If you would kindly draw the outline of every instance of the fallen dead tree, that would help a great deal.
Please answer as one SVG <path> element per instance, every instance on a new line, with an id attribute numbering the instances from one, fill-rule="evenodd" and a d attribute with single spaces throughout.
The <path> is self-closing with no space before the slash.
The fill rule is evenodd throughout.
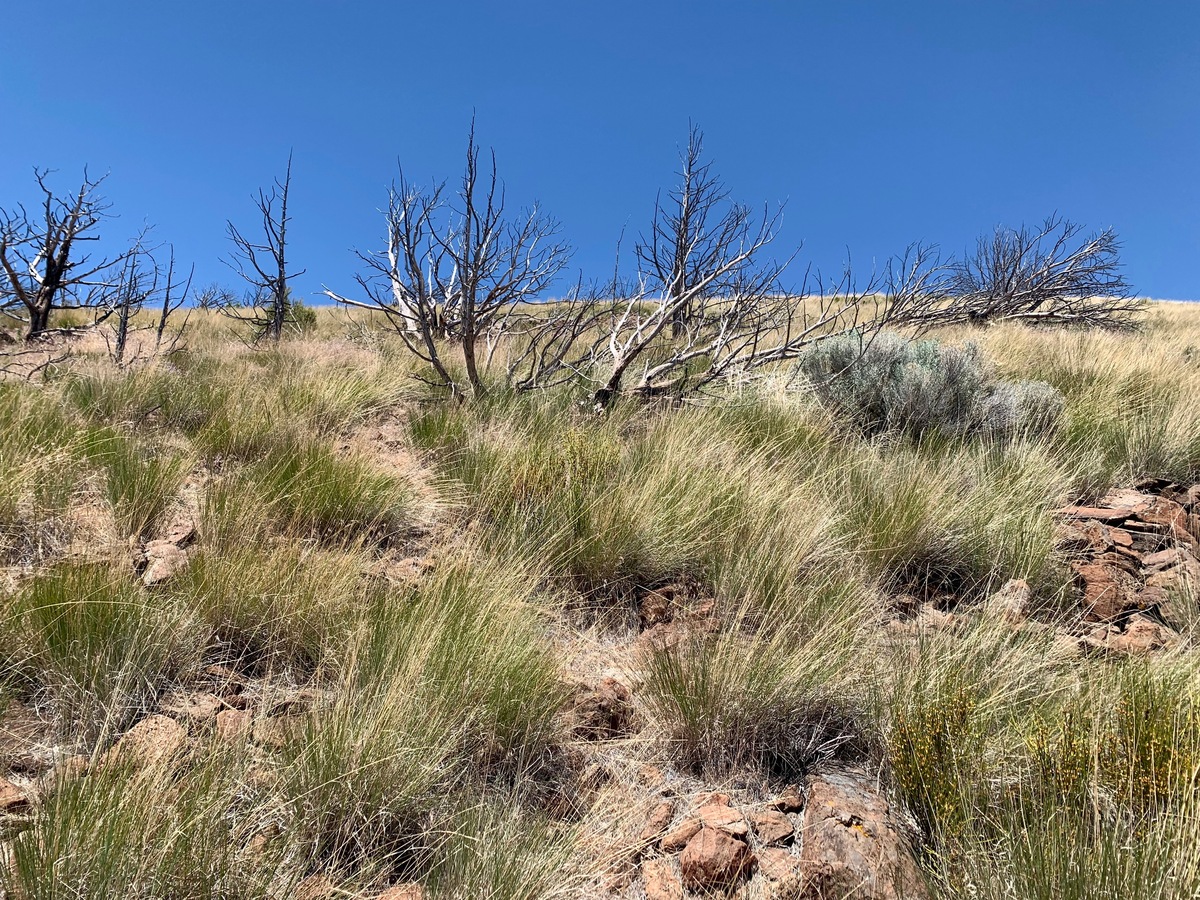
<path id="1" fill-rule="evenodd" d="M 1007 321 L 1053 326 L 1077 326 L 1120 330 L 1134 328 L 1145 303 L 1132 295 L 1132 290 L 1121 271 L 1120 240 L 1111 228 L 1087 235 L 1082 225 L 1053 214 L 1036 227 L 998 228 L 978 239 L 975 250 L 959 260 L 950 259 L 929 285 L 929 301 L 908 323 L 926 328 L 966 323 L 979 325 Z"/>

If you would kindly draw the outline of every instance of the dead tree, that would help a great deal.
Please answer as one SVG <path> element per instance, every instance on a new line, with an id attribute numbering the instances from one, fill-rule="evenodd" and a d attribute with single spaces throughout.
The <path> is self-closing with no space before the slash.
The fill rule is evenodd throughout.
<path id="1" fill-rule="evenodd" d="M 601 292 L 593 286 L 586 289 L 580 282 L 565 297 L 546 302 L 530 302 L 515 305 L 488 334 L 486 363 L 489 367 L 498 350 L 504 349 L 504 382 L 517 393 L 552 388 L 571 382 L 587 383 L 591 381 L 607 335 L 603 327 L 612 309 L 611 291 Z"/>
<path id="2" fill-rule="evenodd" d="M 385 219 L 387 248 L 381 253 L 358 253 L 359 258 L 370 268 L 368 273 L 355 276 L 367 300 L 352 299 L 325 289 L 326 296 L 344 305 L 382 311 L 409 350 L 430 365 L 434 373 L 431 383 L 449 388 L 453 394 L 460 394 L 460 387 L 443 362 L 439 342 L 445 327 L 444 316 L 446 297 L 442 292 L 440 274 L 446 266 L 444 252 L 432 233 L 437 226 L 435 220 L 442 207 L 442 185 L 427 190 L 408 184 L 401 169 L 398 182 L 391 186 Z"/>
<path id="3" fill-rule="evenodd" d="M 661 194 L 656 200 L 650 233 L 639 241 L 635 248 L 639 271 L 647 289 L 661 295 L 661 302 L 670 307 L 671 337 L 680 338 L 691 320 L 700 313 L 695 308 L 707 297 L 727 295 L 745 287 L 748 265 L 759 248 L 751 248 L 751 253 L 742 260 L 732 260 L 729 255 L 741 250 L 752 231 L 771 231 L 779 218 L 778 210 L 771 221 L 756 222 L 752 210 L 747 206 L 729 201 L 729 192 L 703 155 L 703 132 L 693 124 L 689 126 L 687 146 L 680 156 L 679 184 L 663 200 Z"/>
<path id="4" fill-rule="evenodd" d="M 35 178 L 43 197 L 39 213 L 31 216 L 22 205 L 13 210 L 0 210 L 0 276 L 3 282 L 2 299 L 4 316 L 22 325 L 26 341 L 35 339 L 49 332 L 52 313 L 57 310 L 105 308 L 110 302 L 116 274 L 126 259 L 127 253 L 108 258 L 95 259 L 82 251 L 81 245 L 99 240 L 98 227 L 109 217 L 110 205 L 98 192 L 106 176 L 92 180 L 85 170 L 79 189 L 71 195 L 57 195 L 47 183 L 48 169 L 34 169 Z"/>
<path id="5" fill-rule="evenodd" d="M 140 312 L 145 302 L 157 290 L 158 270 L 149 251 L 139 240 L 132 251 L 127 255 L 123 268 L 120 281 L 116 290 L 113 304 L 116 320 L 114 327 L 114 339 L 110 346 L 110 353 L 114 362 L 120 367 L 124 361 L 129 331 L 133 316 Z"/>
<path id="6" fill-rule="evenodd" d="M 239 298 L 234 290 L 214 282 L 198 290 L 195 297 L 195 308 L 205 311 L 220 311 L 239 303 Z"/>
<path id="7" fill-rule="evenodd" d="M 998 226 L 991 235 L 980 236 L 973 253 L 950 265 L 945 285 L 946 302 L 928 310 L 927 324 L 978 323 L 1017 321 L 1047 325 L 1076 325 L 1115 329 L 1133 328 L 1144 304 L 1131 295 L 1131 289 L 1121 272 L 1120 242 L 1112 229 L 1085 235 L 1083 226 L 1055 215 L 1047 218 L 1037 229 L 1022 225 L 1017 231 Z"/>
<path id="8" fill-rule="evenodd" d="M 860 285 L 848 263 L 838 279 L 829 282 L 819 274 L 806 273 L 799 290 L 786 291 L 773 285 L 782 268 L 757 269 L 755 278 L 732 281 L 722 296 L 682 296 L 681 302 L 691 302 L 691 317 L 679 339 L 666 341 L 662 335 L 675 309 L 637 291 L 612 307 L 607 332 L 608 377 L 597 386 L 592 398 L 597 409 L 605 408 L 622 392 L 641 399 L 696 396 L 762 375 L 769 370 L 793 372 L 784 365 L 792 363 L 817 343 L 836 335 L 855 334 L 864 352 L 880 329 L 919 316 L 930 300 L 928 286 L 940 269 L 934 249 L 915 245 Z M 742 246 L 748 251 L 763 246 L 757 235 Z"/>
<path id="9" fill-rule="evenodd" d="M 251 300 L 245 305 L 226 303 L 221 310 L 229 317 L 253 326 L 256 341 L 265 337 L 277 343 L 290 316 L 289 279 L 301 275 L 304 271 L 290 273 L 287 264 L 287 229 L 291 220 L 288 210 L 292 159 L 290 154 L 283 180 L 276 180 L 269 191 L 259 190 L 255 203 L 261 217 L 263 236 L 261 240 L 251 240 L 231 222 L 227 221 L 227 234 L 234 247 L 232 259 L 226 261 L 252 288 Z"/>
<path id="10" fill-rule="evenodd" d="M 757 214 L 748 206 L 730 201 L 728 192 L 703 156 L 703 133 L 693 124 L 681 160 L 680 183 L 664 200 L 658 198 L 650 231 L 634 248 L 639 268 L 634 290 L 615 301 L 607 328 L 608 374 L 594 391 L 596 406 L 605 407 L 624 388 L 628 373 L 643 357 L 653 358 L 642 369 L 631 392 L 646 397 L 711 383 L 737 367 L 784 358 L 799 336 L 793 333 L 799 305 L 780 285 L 780 278 L 790 260 L 780 263 L 763 259 L 782 219 L 782 207 Z"/>
<path id="11" fill-rule="evenodd" d="M 324 293 L 338 303 L 382 312 L 409 349 L 433 369 L 432 384 L 448 389 L 453 396 L 481 396 L 486 390 L 483 374 L 492 358 L 487 349 L 528 304 L 540 298 L 568 264 L 570 249 L 559 238 L 560 225 L 535 205 L 512 216 L 507 212 L 504 188 L 498 177 L 494 151 L 481 171 L 473 121 L 469 132 L 465 168 L 456 196 L 448 198 L 444 183 L 426 189 L 409 183 L 402 172 L 390 191 L 386 220 L 386 250 L 376 254 L 358 254 L 370 270 L 356 277 L 365 299 L 351 299 L 327 289 Z M 464 373 L 460 380 L 444 356 L 446 345 L 455 345 Z"/>
<path id="12" fill-rule="evenodd" d="M 186 279 L 176 281 L 174 248 L 172 244 L 169 249 L 169 254 L 164 289 L 162 293 L 162 302 L 155 331 L 155 351 L 162 352 L 165 339 L 170 336 L 167 352 L 177 349 L 179 340 L 187 329 L 188 319 L 187 315 L 179 329 L 173 333 L 169 331 L 170 317 L 184 306 L 191 289 L 191 285 L 194 274 L 194 265 L 190 268 Z"/>
<path id="13" fill-rule="evenodd" d="M 651 231 L 634 248 L 639 270 L 633 290 L 622 295 L 614 289 L 603 352 L 606 374 L 598 381 L 592 399 L 602 409 L 622 392 L 641 397 L 696 394 L 739 378 L 743 379 L 796 358 L 812 344 L 831 335 L 854 332 L 866 339 L 887 323 L 916 316 L 928 305 L 943 268 L 931 248 L 916 246 L 859 286 L 848 264 L 842 276 L 831 284 L 806 274 L 799 291 L 786 290 L 781 282 L 795 252 L 779 263 L 765 257 L 782 220 L 782 207 L 755 212 L 748 206 L 734 202 L 702 153 L 702 133 L 691 125 L 682 161 L 679 186 L 656 205 Z"/>
<path id="14" fill-rule="evenodd" d="M 187 316 L 179 329 L 171 330 L 170 319 L 185 303 L 190 288 L 191 274 L 183 282 L 176 278 L 174 248 L 168 247 L 168 261 L 164 267 L 155 256 L 162 248 L 147 245 L 144 233 L 126 257 L 106 315 L 114 318 L 112 339 L 109 343 L 110 354 L 117 366 L 127 364 L 126 354 L 130 332 L 154 330 L 154 353 L 174 351 L 187 328 Z M 156 309 L 157 318 L 153 325 L 135 326 L 135 316 L 152 306 Z M 135 359 L 143 357 L 140 349 Z"/>
<path id="15" fill-rule="evenodd" d="M 638 398 L 697 396 L 795 360 L 813 344 L 835 334 L 856 333 L 866 346 L 882 326 L 918 315 L 928 302 L 943 269 L 933 249 L 916 245 L 860 286 L 848 266 L 832 284 L 807 273 L 799 291 L 785 290 L 781 283 L 790 258 L 781 263 L 764 258 L 781 221 L 781 209 L 759 213 L 732 201 L 701 155 L 701 133 L 693 127 L 683 159 L 682 186 L 669 195 L 669 203 L 657 202 L 651 233 L 637 244 L 638 276 L 622 282 L 618 267 L 607 290 L 578 291 L 549 308 L 516 314 L 505 320 L 510 384 L 517 389 L 552 386 L 574 379 L 591 385 L 594 406 L 603 410 L 622 392 Z"/>

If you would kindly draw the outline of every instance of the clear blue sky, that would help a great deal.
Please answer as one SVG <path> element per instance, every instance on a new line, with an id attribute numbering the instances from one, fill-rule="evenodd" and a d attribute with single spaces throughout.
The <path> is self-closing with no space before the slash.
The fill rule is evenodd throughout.
<path id="1" fill-rule="evenodd" d="M 618 233 L 645 228 L 658 187 L 668 185 L 690 117 L 706 131 L 706 146 L 738 199 L 789 202 L 780 246 L 805 242 L 800 260 L 835 269 L 847 247 L 862 268 L 920 238 L 957 253 L 993 224 L 1036 220 L 1054 210 L 1095 227 L 1113 225 L 1124 239 L 1128 276 L 1141 294 L 1200 299 L 1200 3 L 1195 0 L 987 2 L 627 2 L 334 2 L 258 0 L 111 2 L 5 0 L 0 29 L 0 206 L 33 198 L 31 166 L 55 167 L 67 187 L 84 164 L 112 174 L 106 189 L 119 214 L 114 240 L 149 220 L 203 281 L 237 279 L 217 261 L 227 250 L 223 222 L 255 223 L 249 194 L 282 171 L 289 149 L 294 150 L 292 259 L 308 270 L 295 287 L 311 297 L 322 283 L 349 291 L 357 265 L 350 249 L 380 247 L 380 208 L 399 159 L 412 179 L 456 178 L 473 109 L 482 143 L 495 147 L 512 202 L 538 201 L 559 218 L 577 250 L 573 267 L 598 276 L 609 272 Z"/>

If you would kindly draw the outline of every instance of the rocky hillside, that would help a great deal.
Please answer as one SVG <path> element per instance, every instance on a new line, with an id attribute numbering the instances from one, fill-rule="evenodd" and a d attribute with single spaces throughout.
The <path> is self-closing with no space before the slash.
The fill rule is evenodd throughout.
<path id="1" fill-rule="evenodd" d="M 833 391 L 794 378 L 767 378 L 733 398 L 682 406 L 630 400 L 599 414 L 569 388 L 447 402 L 412 376 L 421 370 L 386 340 L 323 312 L 317 330 L 268 350 L 248 347 L 202 316 L 184 351 L 119 369 L 85 340 L 51 378 L 0 382 L 0 886 L 9 898 L 105 897 L 422 898 L 897 898 L 1192 897 L 1200 887 L 1200 649 L 1200 312 L 1163 304 L 1137 335 L 993 327 L 937 333 L 935 345 L 890 341 L 876 373 Z"/>

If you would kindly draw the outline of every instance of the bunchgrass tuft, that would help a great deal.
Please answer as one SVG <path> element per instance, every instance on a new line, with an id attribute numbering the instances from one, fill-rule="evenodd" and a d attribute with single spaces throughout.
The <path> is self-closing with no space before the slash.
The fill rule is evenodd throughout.
<path id="1" fill-rule="evenodd" d="M 280 775 L 308 851 L 339 872 L 361 879 L 383 872 L 399 877 L 413 877 L 435 864 L 442 849 L 448 798 L 461 791 L 474 796 L 496 778 L 504 782 L 536 771 L 552 740 L 554 715 L 564 699 L 552 659 L 539 642 L 536 621 L 520 601 L 532 587 L 518 569 L 484 565 L 465 559 L 450 562 L 414 595 L 380 593 L 367 607 L 355 640 L 342 659 L 340 700 L 312 717 L 307 730 L 285 750 Z M 478 877 L 454 868 L 453 883 Z"/>
<path id="2" fill-rule="evenodd" d="M 870 651 L 864 644 L 862 610 L 848 604 L 840 619 L 806 621 L 802 616 L 771 623 L 769 632 L 759 633 L 736 627 L 715 635 L 694 637 L 674 645 L 649 651 L 645 660 L 645 699 L 666 734 L 671 754 L 690 771 L 720 778 L 740 768 L 751 768 L 794 779 L 820 761 L 831 758 L 863 759 L 869 741 L 860 715 L 866 697 L 864 683 L 853 684 L 861 653 Z"/>
<path id="3" fill-rule="evenodd" d="M 105 495 L 123 537 L 140 537 L 151 531 L 158 523 L 178 492 L 190 466 L 190 461 L 167 449 L 140 445 L 135 441 L 113 430 L 105 428 L 91 431 L 85 437 L 83 451 L 87 459 L 101 470 Z"/>
<path id="4" fill-rule="evenodd" d="M 13 896 L 37 900 L 62 900 L 84 897 L 124 897 L 157 900 L 210 897 L 259 898 L 292 891 L 298 879 L 266 856 L 243 853 L 244 840 L 255 819 L 250 810 L 239 810 L 237 796 L 245 791 L 235 771 L 219 757 L 181 774 L 158 767 L 132 775 L 112 766 L 101 768 L 85 777 L 58 777 L 38 809 L 33 824 L 12 842 L 8 864 L 0 870 L 0 884 Z"/>
<path id="5" fill-rule="evenodd" d="M 104 564 L 61 565 L 27 584 L 5 607 L 4 650 L 8 668 L 21 690 L 48 707 L 61 733 L 87 748 L 120 731 L 151 706 L 160 692 L 197 662 L 202 636 L 186 610 L 151 599 L 127 576 Z"/>

